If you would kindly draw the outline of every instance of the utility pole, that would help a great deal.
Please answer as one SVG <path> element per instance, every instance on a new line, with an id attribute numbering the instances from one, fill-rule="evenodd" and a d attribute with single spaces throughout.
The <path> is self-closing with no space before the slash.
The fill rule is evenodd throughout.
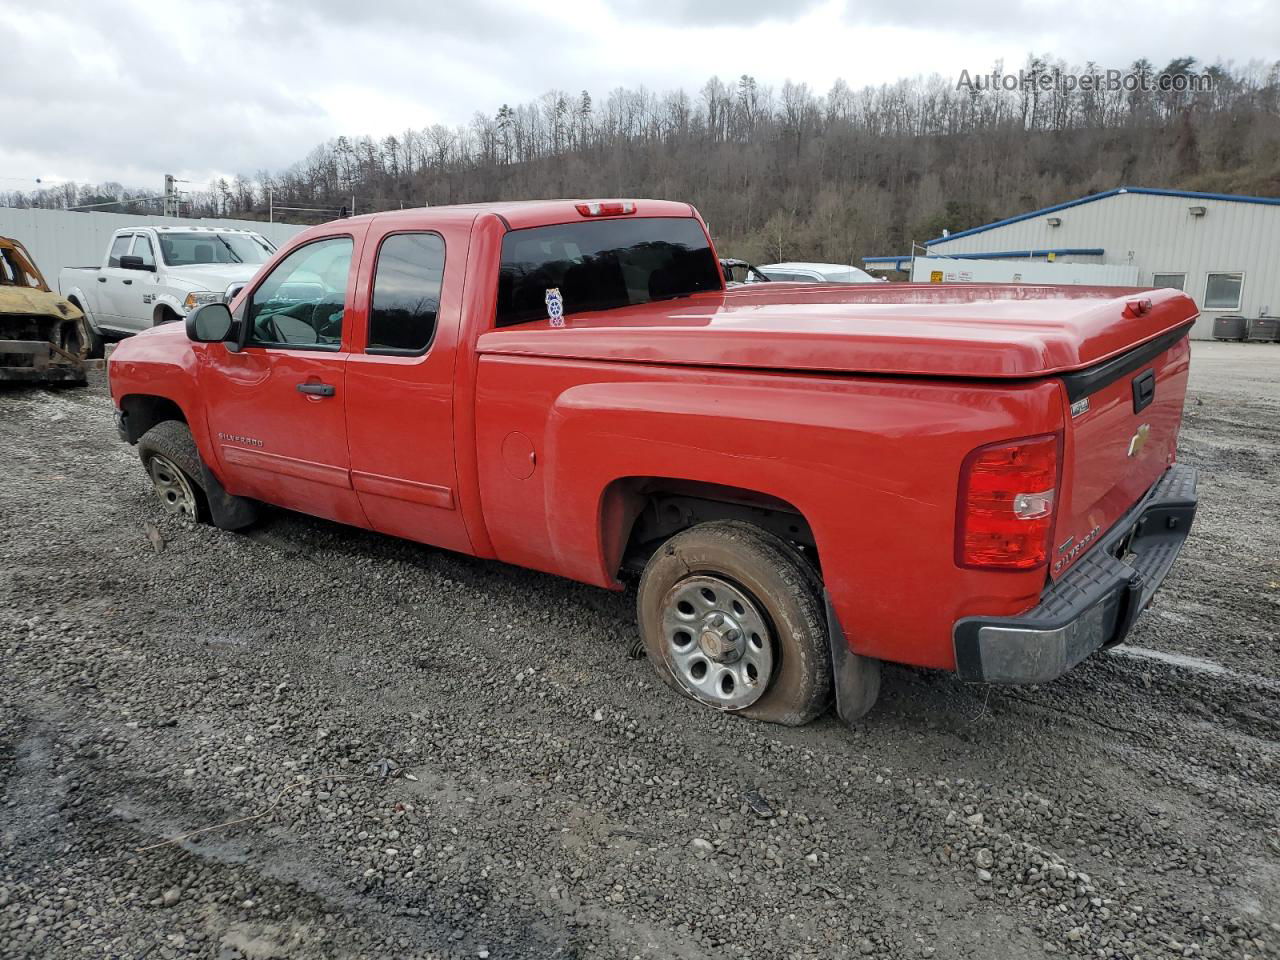
<path id="1" fill-rule="evenodd" d="M 274 223 L 274 217 L 273 188 L 269 185 L 267 188 L 269 207 L 269 223 Z"/>
<path id="2" fill-rule="evenodd" d="M 163 196 L 164 200 L 162 214 L 167 217 L 178 217 L 178 209 L 177 196 L 174 176 L 170 174 L 166 174 L 164 178 L 164 192 Z"/>

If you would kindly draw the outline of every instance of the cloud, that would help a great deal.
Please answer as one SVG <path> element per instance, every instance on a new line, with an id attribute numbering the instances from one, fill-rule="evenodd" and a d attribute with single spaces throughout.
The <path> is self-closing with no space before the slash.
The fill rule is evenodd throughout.
<path id="1" fill-rule="evenodd" d="M 789 22 L 798 19 L 821 5 L 825 0 L 731 0 L 721 3 L 704 0 L 607 0 L 606 4 L 620 19 L 639 18 L 653 21 L 672 27 L 686 25 L 732 27 L 745 27 L 774 22 Z"/>
<path id="2" fill-rule="evenodd" d="M 5 119 L 0 131 L 0 177 L 60 177 L 158 187 L 165 172 L 201 183 L 219 175 L 281 169 L 303 160 L 314 146 L 339 134 L 382 136 L 436 123 L 465 124 L 477 110 L 490 115 L 500 104 L 528 102 L 551 89 L 588 90 L 602 104 L 617 86 L 697 92 L 711 74 L 731 79 L 745 73 L 776 89 L 788 78 L 822 93 L 839 77 L 856 87 L 919 74 L 987 71 L 998 58 L 1013 70 L 1034 50 L 1074 63 L 1121 67 L 1144 55 L 1159 65 L 1178 55 L 1275 59 L 1280 11 L 1272 0 L 1242 0 L 1207 13 L 1189 0 L 1141 0 L 1124 5 L 1107 0 L 1078 0 L 1065 17 L 1036 2 L 921 0 L 914 4 L 868 4 L 850 0 L 734 0 L 565 0 L 537 5 L 521 0 L 418 1 L 414 0 L 142 0 L 0 0 L 0 53 L 5 65 Z"/>
<path id="3" fill-rule="evenodd" d="M 277 76 L 244 65 L 180 36 L 165 19 L 142 15 L 137 9 L 121 8 L 96 23 L 54 6 L 24 16 L 7 18 L 17 31 L 16 41 L 6 42 L 6 113 L 23 120 L 0 140 L 0 155 L 7 171 L 22 163 L 36 175 L 159 183 L 163 172 L 203 174 L 242 169 L 255 162 L 260 166 L 277 166 L 297 160 L 299 143 L 319 141 L 330 133 L 331 121 L 323 107 Z"/>

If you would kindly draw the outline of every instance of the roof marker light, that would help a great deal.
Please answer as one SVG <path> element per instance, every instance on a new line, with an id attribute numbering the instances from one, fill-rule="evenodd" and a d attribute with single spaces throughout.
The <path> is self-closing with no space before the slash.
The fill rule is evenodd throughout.
<path id="1" fill-rule="evenodd" d="M 636 205 L 634 201 L 591 201 L 576 204 L 576 208 L 580 215 L 587 217 L 613 216 L 634 214 L 636 210 Z"/>

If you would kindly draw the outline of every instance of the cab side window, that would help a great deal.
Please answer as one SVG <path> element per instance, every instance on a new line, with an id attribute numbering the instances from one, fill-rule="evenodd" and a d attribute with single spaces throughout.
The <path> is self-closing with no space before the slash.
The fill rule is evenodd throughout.
<path id="1" fill-rule="evenodd" d="M 249 327 L 247 343 L 252 345 L 336 350 L 340 349 L 348 276 L 354 245 L 350 237 L 341 236 L 317 241 L 298 248 L 279 263 L 253 293 L 246 310 Z"/>
<path id="2" fill-rule="evenodd" d="M 113 241 L 109 252 L 108 267 L 118 268 L 120 265 L 120 257 L 128 254 L 130 244 L 133 238 L 133 234 L 124 234 L 116 237 Z"/>
<path id="3" fill-rule="evenodd" d="M 156 263 L 152 245 L 148 236 L 141 234 L 136 235 L 132 254 L 141 258 L 143 265 L 155 267 Z"/>
<path id="4" fill-rule="evenodd" d="M 378 254 L 370 308 L 367 353 L 419 354 L 426 350 L 434 337 L 439 309 L 445 254 L 443 238 L 433 233 L 391 235 L 384 240 Z"/>

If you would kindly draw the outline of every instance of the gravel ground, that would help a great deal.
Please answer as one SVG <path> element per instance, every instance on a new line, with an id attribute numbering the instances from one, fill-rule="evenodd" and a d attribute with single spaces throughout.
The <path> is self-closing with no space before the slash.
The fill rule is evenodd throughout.
<path id="1" fill-rule="evenodd" d="M 633 599 L 279 512 L 246 536 L 183 526 L 160 513 L 132 449 L 117 442 L 102 382 L 83 390 L 0 392 L 0 680 L 0 957 L 974 957 L 1280 957 L 1280 577 L 1276 532 L 1280 519 L 1280 348 L 1196 344 L 1182 458 L 1203 468 L 1201 517 L 1174 574 L 1128 646 L 1096 657 L 1056 684 L 1016 689 L 965 686 L 944 673 L 888 668 L 879 707 L 854 731 L 829 716 L 802 730 L 781 729 L 722 716 L 680 699 L 625 653 L 633 635 Z M 259 819 L 143 851 L 174 834 L 265 812 Z"/>

